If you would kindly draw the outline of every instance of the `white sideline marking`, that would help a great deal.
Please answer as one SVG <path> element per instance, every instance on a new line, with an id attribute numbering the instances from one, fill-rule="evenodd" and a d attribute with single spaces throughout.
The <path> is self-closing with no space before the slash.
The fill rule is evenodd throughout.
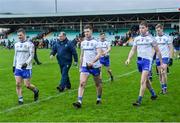
<path id="1" fill-rule="evenodd" d="M 0 114 L 7 113 L 5 112 L 10 112 L 14 110 L 19 109 L 23 107 L 28 106 L 39 103 L 45 101 L 50 100 L 50 99 L 58 97 L 67 93 L 71 93 L 78 90 L 79 89 L 75 89 L 62 93 L 52 96 L 50 96 L 46 98 L 40 100 L 36 102 L 29 103 L 21 105 L 19 105 L 14 107 L 8 108 L 10 109 L 5 109 L 5 110 L 0 112 Z M 133 71 L 125 73 L 126 74 L 122 74 L 115 77 L 114 79 L 117 79 L 122 77 L 127 76 L 135 72 L 137 72 L 137 70 L 133 70 Z M 89 87 L 90 87 L 94 84 L 89 84 L 91 85 L 87 85 L 86 88 Z M 108 79 L 106 80 L 102 81 L 104 82 L 111 81 Z"/>

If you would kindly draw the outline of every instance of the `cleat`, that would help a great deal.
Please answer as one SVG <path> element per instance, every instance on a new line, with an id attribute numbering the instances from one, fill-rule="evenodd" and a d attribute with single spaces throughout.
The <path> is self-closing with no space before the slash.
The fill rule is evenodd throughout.
<path id="1" fill-rule="evenodd" d="M 102 103 L 101 100 L 97 100 L 96 103 L 98 105 Z"/>
<path id="2" fill-rule="evenodd" d="M 138 101 L 135 102 L 131 104 L 134 106 L 140 106 L 142 104 Z"/>
<path id="3" fill-rule="evenodd" d="M 57 89 L 59 92 L 63 92 L 64 90 L 62 87 L 58 86 Z"/>
<path id="4" fill-rule="evenodd" d="M 34 92 L 34 101 L 37 101 L 39 97 L 39 91 L 38 88 L 36 92 Z"/>
<path id="5" fill-rule="evenodd" d="M 81 108 L 81 103 L 80 102 L 76 102 L 74 103 L 73 104 L 74 108 L 78 109 Z"/>
<path id="6" fill-rule="evenodd" d="M 167 91 L 165 90 L 160 90 L 162 91 L 158 94 L 163 94 L 163 95 L 167 93 Z"/>
<path id="7" fill-rule="evenodd" d="M 111 78 L 111 82 L 114 81 L 114 77 L 112 75 Z"/>
<path id="8" fill-rule="evenodd" d="M 155 96 L 151 96 L 151 100 L 156 100 L 158 96 L 156 94 Z"/>
<path id="9" fill-rule="evenodd" d="M 18 101 L 19 106 L 20 105 L 23 105 L 23 101 Z"/>

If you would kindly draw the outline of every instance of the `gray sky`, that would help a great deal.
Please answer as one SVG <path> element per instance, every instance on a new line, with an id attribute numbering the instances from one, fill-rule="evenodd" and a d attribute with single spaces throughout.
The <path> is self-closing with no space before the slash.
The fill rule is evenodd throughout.
<path id="1" fill-rule="evenodd" d="M 180 8 L 180 0 L 57 0 L 57 7 L 58 13 L 65 12 L 83 12 L 102 11 L 108 11 L 125 10 L 148 9 L 167 8 Z M 42 14 L 49 13 L 55 13 L 55 0 L 0 0 L 0 5 L 1 5 L 0 9 L 0 13 L 4 13 L 9 12 L 16 14 L 17 13 L 22 13 L 39 14 L 44 13 Z"/>

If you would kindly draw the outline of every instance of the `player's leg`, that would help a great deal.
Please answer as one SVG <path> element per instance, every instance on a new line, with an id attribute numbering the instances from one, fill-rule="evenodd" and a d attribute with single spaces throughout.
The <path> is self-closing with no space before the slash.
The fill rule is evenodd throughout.
<path id="1" fill-rule="evenodd" d="M 97 95 L 97 99 L 96 104 L 101 104 L 102 88 L 102 80 L 100 75 L 96 76 L 94 76 L 94 79 L 96 87 Z"/>
<path id="2" fill-rule="evenodd" d="M 168 65 L 166 64 L 164 64 L 165 69 L 161 72 L 162 76 L 162 81 L 164 84 L 162 90 L 163 90 L 163 94 L 165 94 L 167 91 L 167 69 Z"/>
<path id="3" fill-rule="evenodd" d="M 149 79 L 146 81 L 146 86 L 151 94 L 151 99 L 154 100 L 158 97 L 157 96 L 153 88 Z"/>
<path id="4" fill-rule="evenodd" d="M 111 79 L 112 82 L 114 79 L 112 72 L 112 70 L 111 70 L 109 65 L 108 67 L 107 65 L 106 70 L 108 73 Z"/>
<path id="5" fill-rule="evenodd" d="M 139 94 L 138 99 L 135 103 L 132 104 L 135 106 L 140 106 L 142 101 L 142 97 L 143 98 L 146 87 L 146 83 L 148 80 L 148 76 L 151 69 L 152 63 L 151 65 L 152 62 L 150 60 L 146 59 L 142 59 L 138 58 L 137 65 L 138 63 L 138 70 L 141 72 L 142 71 L 141 75 L 140 86 Z"/>
<path id="6" fill-rule="evenodd" d="M 15 69 L 14 73 L 16 82 L 16 90 L 18 97 L 18 102 L 20 105 L 23 104 L 23 100 L 22 91 L 22 86 L 21 88 L 22 84 L 21 86 L 22 82 L 22 79 L 23 81 L 22 76 L 22 70 L 18 69 Z"/>
<path id="7" fill-rule="evenodd" d="M 34 85 L 30 83 L 30 79 L 26 78 L 25 80 L 24 78 L 24 83 L 26 87 L 27 88 L 32 91 L 33 91 L 34 95 L 34 101 L 37 101 L 39 97 L 39 92 L 38 88 L 34 86 Z"/>
<path id="8" fill-rule="evenodd" d="M 89 75 L 89 73 L 87 73 L 81 72 L 80 75 L 80 82 L 78 90 L 78 101 L 74 103 L 73 104 L 74 107 L 77 108 L 81 108 L 83 95 L 84 93 L 85 86 L 87 82 Z"/>
<path id="9" fill-rule="evenodd" d="M 22 77 L 20 76 L 15 76 L 16 84 L 16 90 L 18 97 L 18 102 L 20 105 L 23 104 L 23 100 L 22 91 L 21 83 L 22 85 Z"/>
<path id="10" fill-rule="evenodd" d="M 28 89 L 34 92 L 34 101 L 37 101 L 39 96 L 39 91 L 37 87 L 35 87 L 32 83 L 31 85 L 30 79 L 32 75 L 32 71 L 28 69 L 24 70 L 23 71 L 23 75 L 24 83 L 27 89 Z"/>

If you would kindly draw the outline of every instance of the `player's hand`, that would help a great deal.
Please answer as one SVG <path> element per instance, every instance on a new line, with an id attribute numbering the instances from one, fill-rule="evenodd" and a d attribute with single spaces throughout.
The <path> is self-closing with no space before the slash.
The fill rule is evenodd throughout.
<path id="1" fill-rule="evenodd" d="M 104 52 L 103 51 L 102 56 L 105 56 L 106 54 L 106 52 Z"/>
<path id="2" fill-rule="evenodd" d="M 126 66 L 127 65 L 131 62 L 130 61 L 128 58 L 125 62 Z"/>
<path id="3" fill-rule="evenodd" d="M 93 63 L 86 63 L 87 69 L 92 69 L 93 67 Z"/>
<path id="4" fill-rule="evenodd" d="M 13 69 L 13 74 L 15 71 L 15 67 L 14 65 L 12 71 Z"/>
<path id="5" fill-rule="evenodd" d="M 74 66 L 77 66 L 79 64 L 76 62 L 74 62 Z"/>
<path id="6" fill-rule="evenodd" d="M 173 59 L 171 58 L 170 57 L 169 64 L 167 65 L 172 66 L 173 64 Z"/>
<path id="7" fill-rule="evenodd" d="M 22 64 L 21 70 L 22 69 L 26 69 L 27 65 L 27 63 L 26 63 Z"/>
<path id="8" fill-rule="evenodd" d="M 53 55 L 50 55 L 50 56 L 51 61 L 54 57 Z"/>

